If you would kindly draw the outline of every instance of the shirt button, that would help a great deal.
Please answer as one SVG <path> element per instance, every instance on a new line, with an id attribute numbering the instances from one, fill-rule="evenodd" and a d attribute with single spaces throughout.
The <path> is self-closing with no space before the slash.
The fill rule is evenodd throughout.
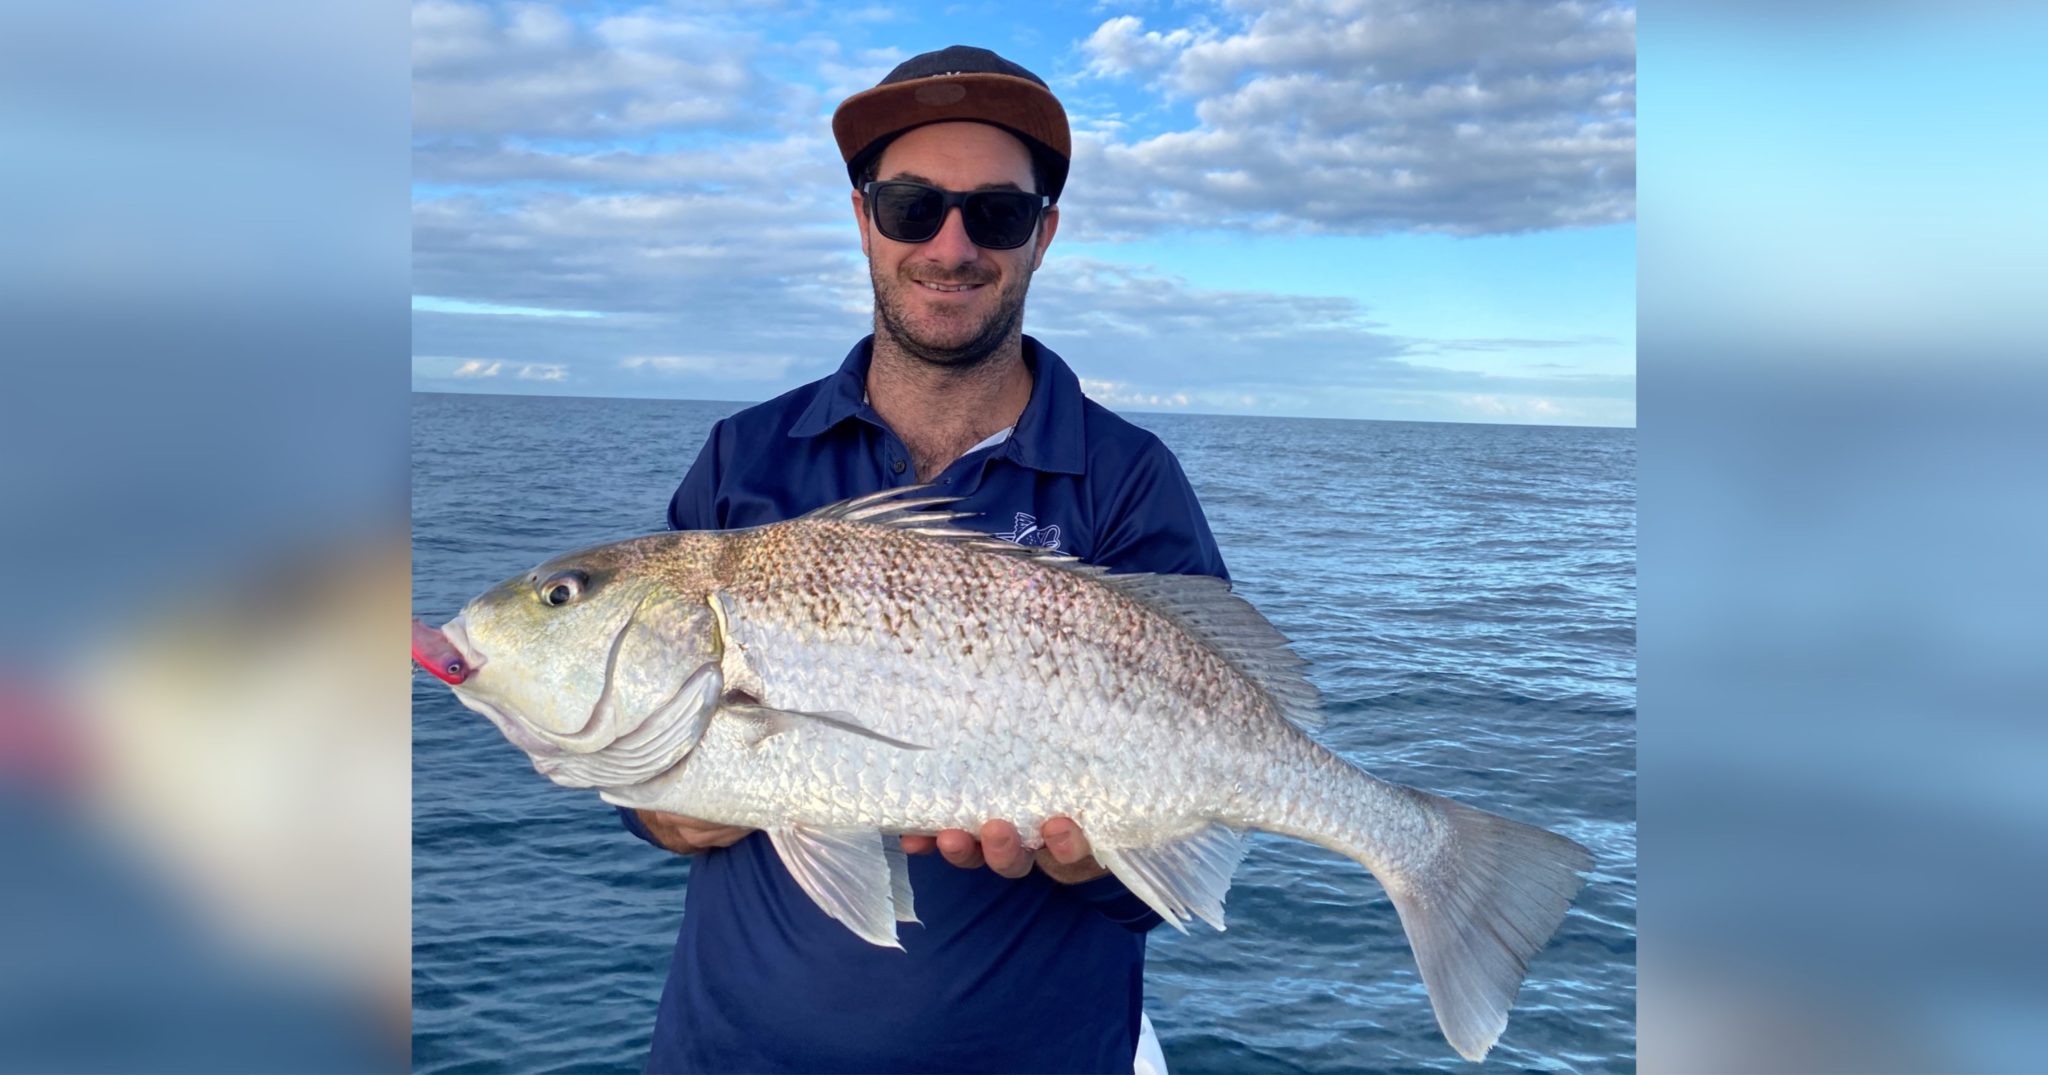
<path id="1" fill-rule="evenodd" d="M 892 461 L 892 469 L 895 474 L 902 474 L 906 468 L 905 460 L 899 458 Z"/>

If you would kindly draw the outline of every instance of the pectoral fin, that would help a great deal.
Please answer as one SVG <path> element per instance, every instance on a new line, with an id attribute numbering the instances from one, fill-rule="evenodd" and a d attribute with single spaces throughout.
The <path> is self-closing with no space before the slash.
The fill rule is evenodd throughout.
<path id="1" fill-rule="evenodd" d="M 754 704 L 728 704 L 720 712 L 754 723 L 757 733 L 751 742 L 757 744 L 762 740 L 806 723 L 814 724 L 870 739 L 906 750 L 925 750 L 930 748 L 889 737 L 864 727 L 851 714 L 840 712 L 810 712 L 780 709 Z"/>
<path id="2" fill-rule="evenodd" d="M 909 908 L 898 908 L 894 895 L 902 856 L 901 845 L 875 831 L 825 831 L 798 826 L 769 830 L 770 839 L 789 873 L 826 914 L 841 922 L 863 939 L 878 946 L 901 948 L 895 926 Z M 902 884 L 907 890 L 907 869 L 901 872 Z M 894 861 L 889 853 L 893 844 Z"/>
<path id="3" fill-rule="evenodd" d="M 884 850 L 887 855 L 890 874 L 892 900 L 895 910 L 895 917 L 897 922 L 919 923 L 914 906 L 914 896 L 908 872 L 908 857 L 899 840 L 892 840 L 884 838 Z"/>
<path id="4" fill-rule="evenodd" d="M 1197 917 L 1221 931 L 1224 927 L 1223 903 L 1235 869 L 1243 855 L 1243 835 L 1223 825 L 1209 824 L 1176 839 L 1141 847 L 1107 848 L 1102 840 L 1094 840 L 1094 857 L 1167 921 L 1185 934 L 1187 921 Z"/>

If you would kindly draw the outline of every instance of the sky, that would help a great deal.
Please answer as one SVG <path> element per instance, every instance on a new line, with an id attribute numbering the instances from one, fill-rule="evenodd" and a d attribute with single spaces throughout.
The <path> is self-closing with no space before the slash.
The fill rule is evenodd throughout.
<path id="1" fill-rule="evenodd" d="M 418 390 L 760 401 L 831 372 L 871 325 L 872 296 L 829 119 L 836 105 L 912 55 L 956 43 L 988 47 L 1042 76 L 1068 109 L 1076 147 L 1057 237 L 1032 285 L 1024 328 L 1066 358 L 1092 398 L 1118 409 L 1410 420 L 1635 425 L 1635 7 L 1601 2 L 1337 0 L 900 4 L 754 0 L 651 6 L 422 0 L 413 6 L 413 385 Z"/>

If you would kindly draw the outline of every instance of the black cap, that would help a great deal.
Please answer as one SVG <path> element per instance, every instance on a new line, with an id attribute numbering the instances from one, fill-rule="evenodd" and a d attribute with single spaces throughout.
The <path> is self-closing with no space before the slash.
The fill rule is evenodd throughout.
<path id="1" fill-rule="evenodd" d="M 1057 201 L 1066 180 L 1071 156 L 1071 136 L 1065 111 L 1040 77 L 987 49 L 957 45 L 904 60 L 874 87 L 847 98 L 834 113 L 833 130 L 851 179 L 857 185 L 863 169 L 894 137 L 910 129 L 930 123 L 961 120 L 988 123 L 1018 136 L 1032 153 L 1047 184 L 1042 193 Z"/>

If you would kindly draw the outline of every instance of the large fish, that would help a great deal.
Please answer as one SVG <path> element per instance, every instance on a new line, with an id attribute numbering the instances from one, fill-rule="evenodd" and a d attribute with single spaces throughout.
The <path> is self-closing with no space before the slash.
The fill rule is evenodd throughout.
<path id="1" fill-rule="evenodd" d="M 1592 861 L 1584 847 L 1547 831 L 1375 778 L 1321 747 L 1303 730 L 1317 719 L 1317 695 L 1283 636 L 1221 580 L 1192 576 L 1115 576 L 1057 555 L 960 529 L 938 500 L 894 491 L 848 501 L 789 522 L 738 531 L 663 533 L 560 556 L 477 597 L 442 629 L 414 623 L 414 656 L 562 785 L 599 788 L 604 801 L 765 830 L 792 876 L 824 911 L 873 944 L 895 946 L 898 921 L 916 921 L 899 835 L 1013 820 L 1028 847 L 1044 821 L 1064 814 L 1080 824 L 1101 864 L 1177 929 L 1198 918 L 1222 929 L 1224 896 L 1252 828 L 1300 837 L 1358 860 L 1383 884 L 1399 913 L 1446 1039 L 1463 1057 L 1479 1060 L 1500 1036 L 1529 959 L 1556 930 Z"/>

